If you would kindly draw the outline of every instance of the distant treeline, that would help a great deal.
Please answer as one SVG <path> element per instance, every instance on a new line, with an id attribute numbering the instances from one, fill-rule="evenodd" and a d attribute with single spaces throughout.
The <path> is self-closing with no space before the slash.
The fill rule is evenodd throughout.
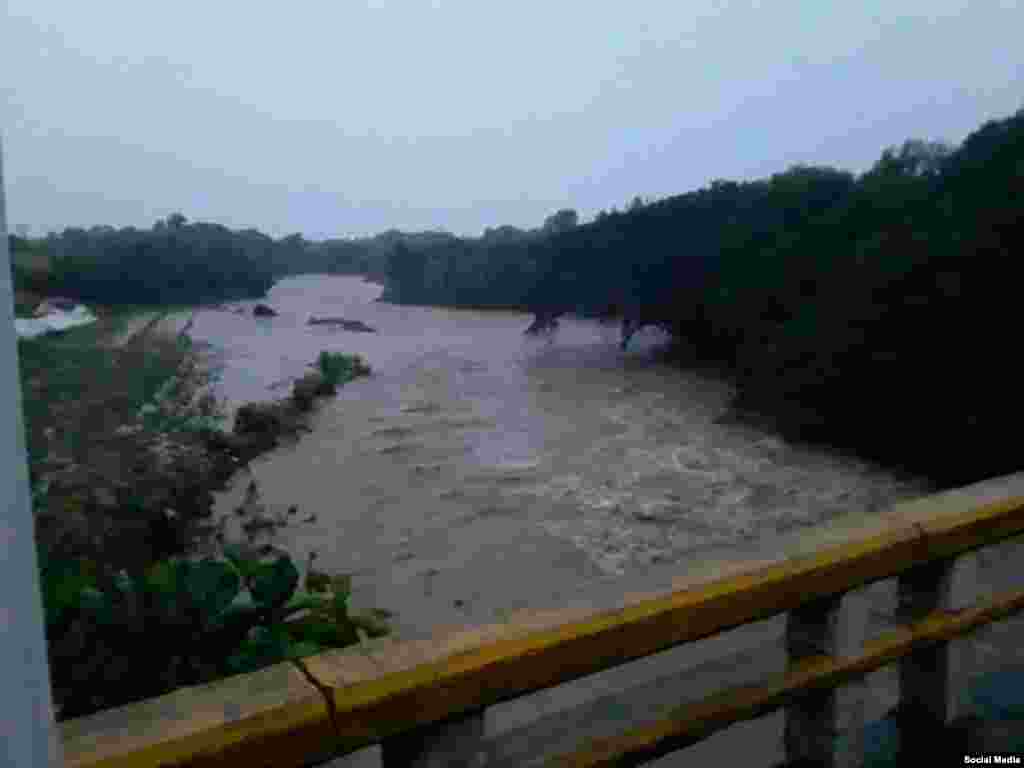
<path id="1" fill-rule="evenodd" d="M 1015 262 L 1024 252 L 1024 109 L 1010 118 L 986 123 L 957 147 L 915 140 L 885 151 L 871 170 L 859 175 L 828 167 L 796 167 L 757 182 L 718 181 L 691 193 L 600 215 L 581 227 L 566 214 L 565 225 L 532 232 L 503 228 L 474 239 L 451 238 L 423 246 L 396 247 L 389 262 L 387 297 L 399 301 L 477 306 L 521 306 L 547 319 L 568 312 L 625 319 L 624 330 L 648 323 L 670 330 L 690 359 L 715 366 L 738 384 L 737 408 L 767 418 L 794 436 L 837 443 L 872 458 L 930 475 L 942 484 L 966 482 L 1024 468 L 1019 442 L 1024 430 L 1024 407 L 1010 371 L 1020 336 L 1012 308 L 1018 299 Z"/>
<path id="2" fill-rule="evenodd" d="M 194 304 L 261 297 L 277 279 L 291 275 L 310 273 L 359 274 L 384 282 L 390 257 L 397 244 L 431 242 L 444 234 L 389 231 L 373 237 L 312 242 L 296 234 L 276 240 L 254 229 L 235 231 L 216 224 L 188 221 L 182 214 L 174 214 L 149 229 L 109 227 L 71 228 L 44 238 L 28 239 L 9 235 L 15 286 L 21 290 L 62 295 L 102 304 Z"/>

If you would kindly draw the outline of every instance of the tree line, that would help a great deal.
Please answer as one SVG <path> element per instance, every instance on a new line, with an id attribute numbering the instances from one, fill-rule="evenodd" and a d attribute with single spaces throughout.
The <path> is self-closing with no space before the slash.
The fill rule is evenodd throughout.
<path id="1" fill-rule="evenodd" d="M 396 248 L 389 263 L 387 294 L 392 300 L 483 307 L 518 306 L 548 321 L 566 313 L 620 319 L 626 333 L 648 323 L 669 330 L 686 360 L 714 366 L 737 384 L 736 410 L 767 421 L 793 437 L 840 444 L 870 458 L 953 485 L 1012 471 L 1024 465 L 1015 444 L 1024 420 L 1013 379 L 1003 362 L 1016 346 L 1014 258 L 1024 246 L 1024 112 L 985 123 L 957 147 L 914 139 L 885 150 L 875 165 L 861 175 L 828 166 L 798 166 L 756 181 L 717 180 L 693 192 L 598 215 L 593 222 L 530 232 L 495 230 L 488 236 Z"/>
<path id="2" fill-rule="evenodd" d="M 398 244 L 431 242 L 442 235 L 435 233 L 404 233 L 393 230 L 372 237 L 310 241 L 298 233 L 275 239 L 255 229 L 233 230 L 215 223 L 191 222 L 178 212 L 156 222 L 150 229 L 99 226 L 67 229 L 38 239 L 9 235 L 13 278 L 16 289 L 43 294 L 63 295 L 84 301 L 114 306 L 128 304 L 199 304 L 262 297 L 276 280 L 295 274 L 359 274 L 384 282 L 390 255 Z"/>

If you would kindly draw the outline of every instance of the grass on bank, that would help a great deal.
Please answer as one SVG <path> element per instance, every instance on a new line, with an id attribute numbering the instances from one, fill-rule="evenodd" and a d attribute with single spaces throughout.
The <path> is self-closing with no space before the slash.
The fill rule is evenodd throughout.
<path id="1" fill-rule="evenodd" d="M 118 426 L 133 423 L 136 414 L 176 372 L 187 354 L 187 345 L 176 339 L 146 334 L 117 349 L 105 346 L 105 342 L 122 329 L 133 314 L 117 313 L 99 319 L 96 323 L 70 329 L 62 334 L 20 339 L 18 343 L 19 368 L 23 397 L 22 403 L 30 466 L 44 459 L 51 450 L 75 462 L 87 462 L 92 445 L 99 439 L 113 434 Z"/>
<path id="2" fill-rule="evenodd" d="M 325 350 L 321 352 L 317 360 L 316 366 L 323 377 L 328 387 L 333 391 L 338 387 L 356 378 L 370 373 L 370 367 L 360 355 L 356 354 L 333 353 Z"/>

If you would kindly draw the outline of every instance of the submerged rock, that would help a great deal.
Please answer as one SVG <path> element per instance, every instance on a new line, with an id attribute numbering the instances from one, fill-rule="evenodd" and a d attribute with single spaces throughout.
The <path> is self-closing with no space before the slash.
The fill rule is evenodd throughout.
<path id="1" fill-rule="evenodd" d="M 345 330 L 353 332 L 365 332 L 376 333 L 378 330 L 358 320 L 347 320 L 343 318 L 328 317 L 326 318 L 318 318 L 312 315 L 307 322 L 308 325 L 329 325 L 339 327 Z"/>

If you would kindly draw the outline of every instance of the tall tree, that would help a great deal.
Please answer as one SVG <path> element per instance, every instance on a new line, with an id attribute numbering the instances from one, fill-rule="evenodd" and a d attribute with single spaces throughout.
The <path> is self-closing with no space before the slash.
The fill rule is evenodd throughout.
<path id="1" fill-rule="evenodd" d="M 576 211 L 572 209 L 561 209 L 545 219 L 543 227 L 544 231 L 551 234 L 555 234 L 568 231 L 578 226 L 578 215 Z"/>

